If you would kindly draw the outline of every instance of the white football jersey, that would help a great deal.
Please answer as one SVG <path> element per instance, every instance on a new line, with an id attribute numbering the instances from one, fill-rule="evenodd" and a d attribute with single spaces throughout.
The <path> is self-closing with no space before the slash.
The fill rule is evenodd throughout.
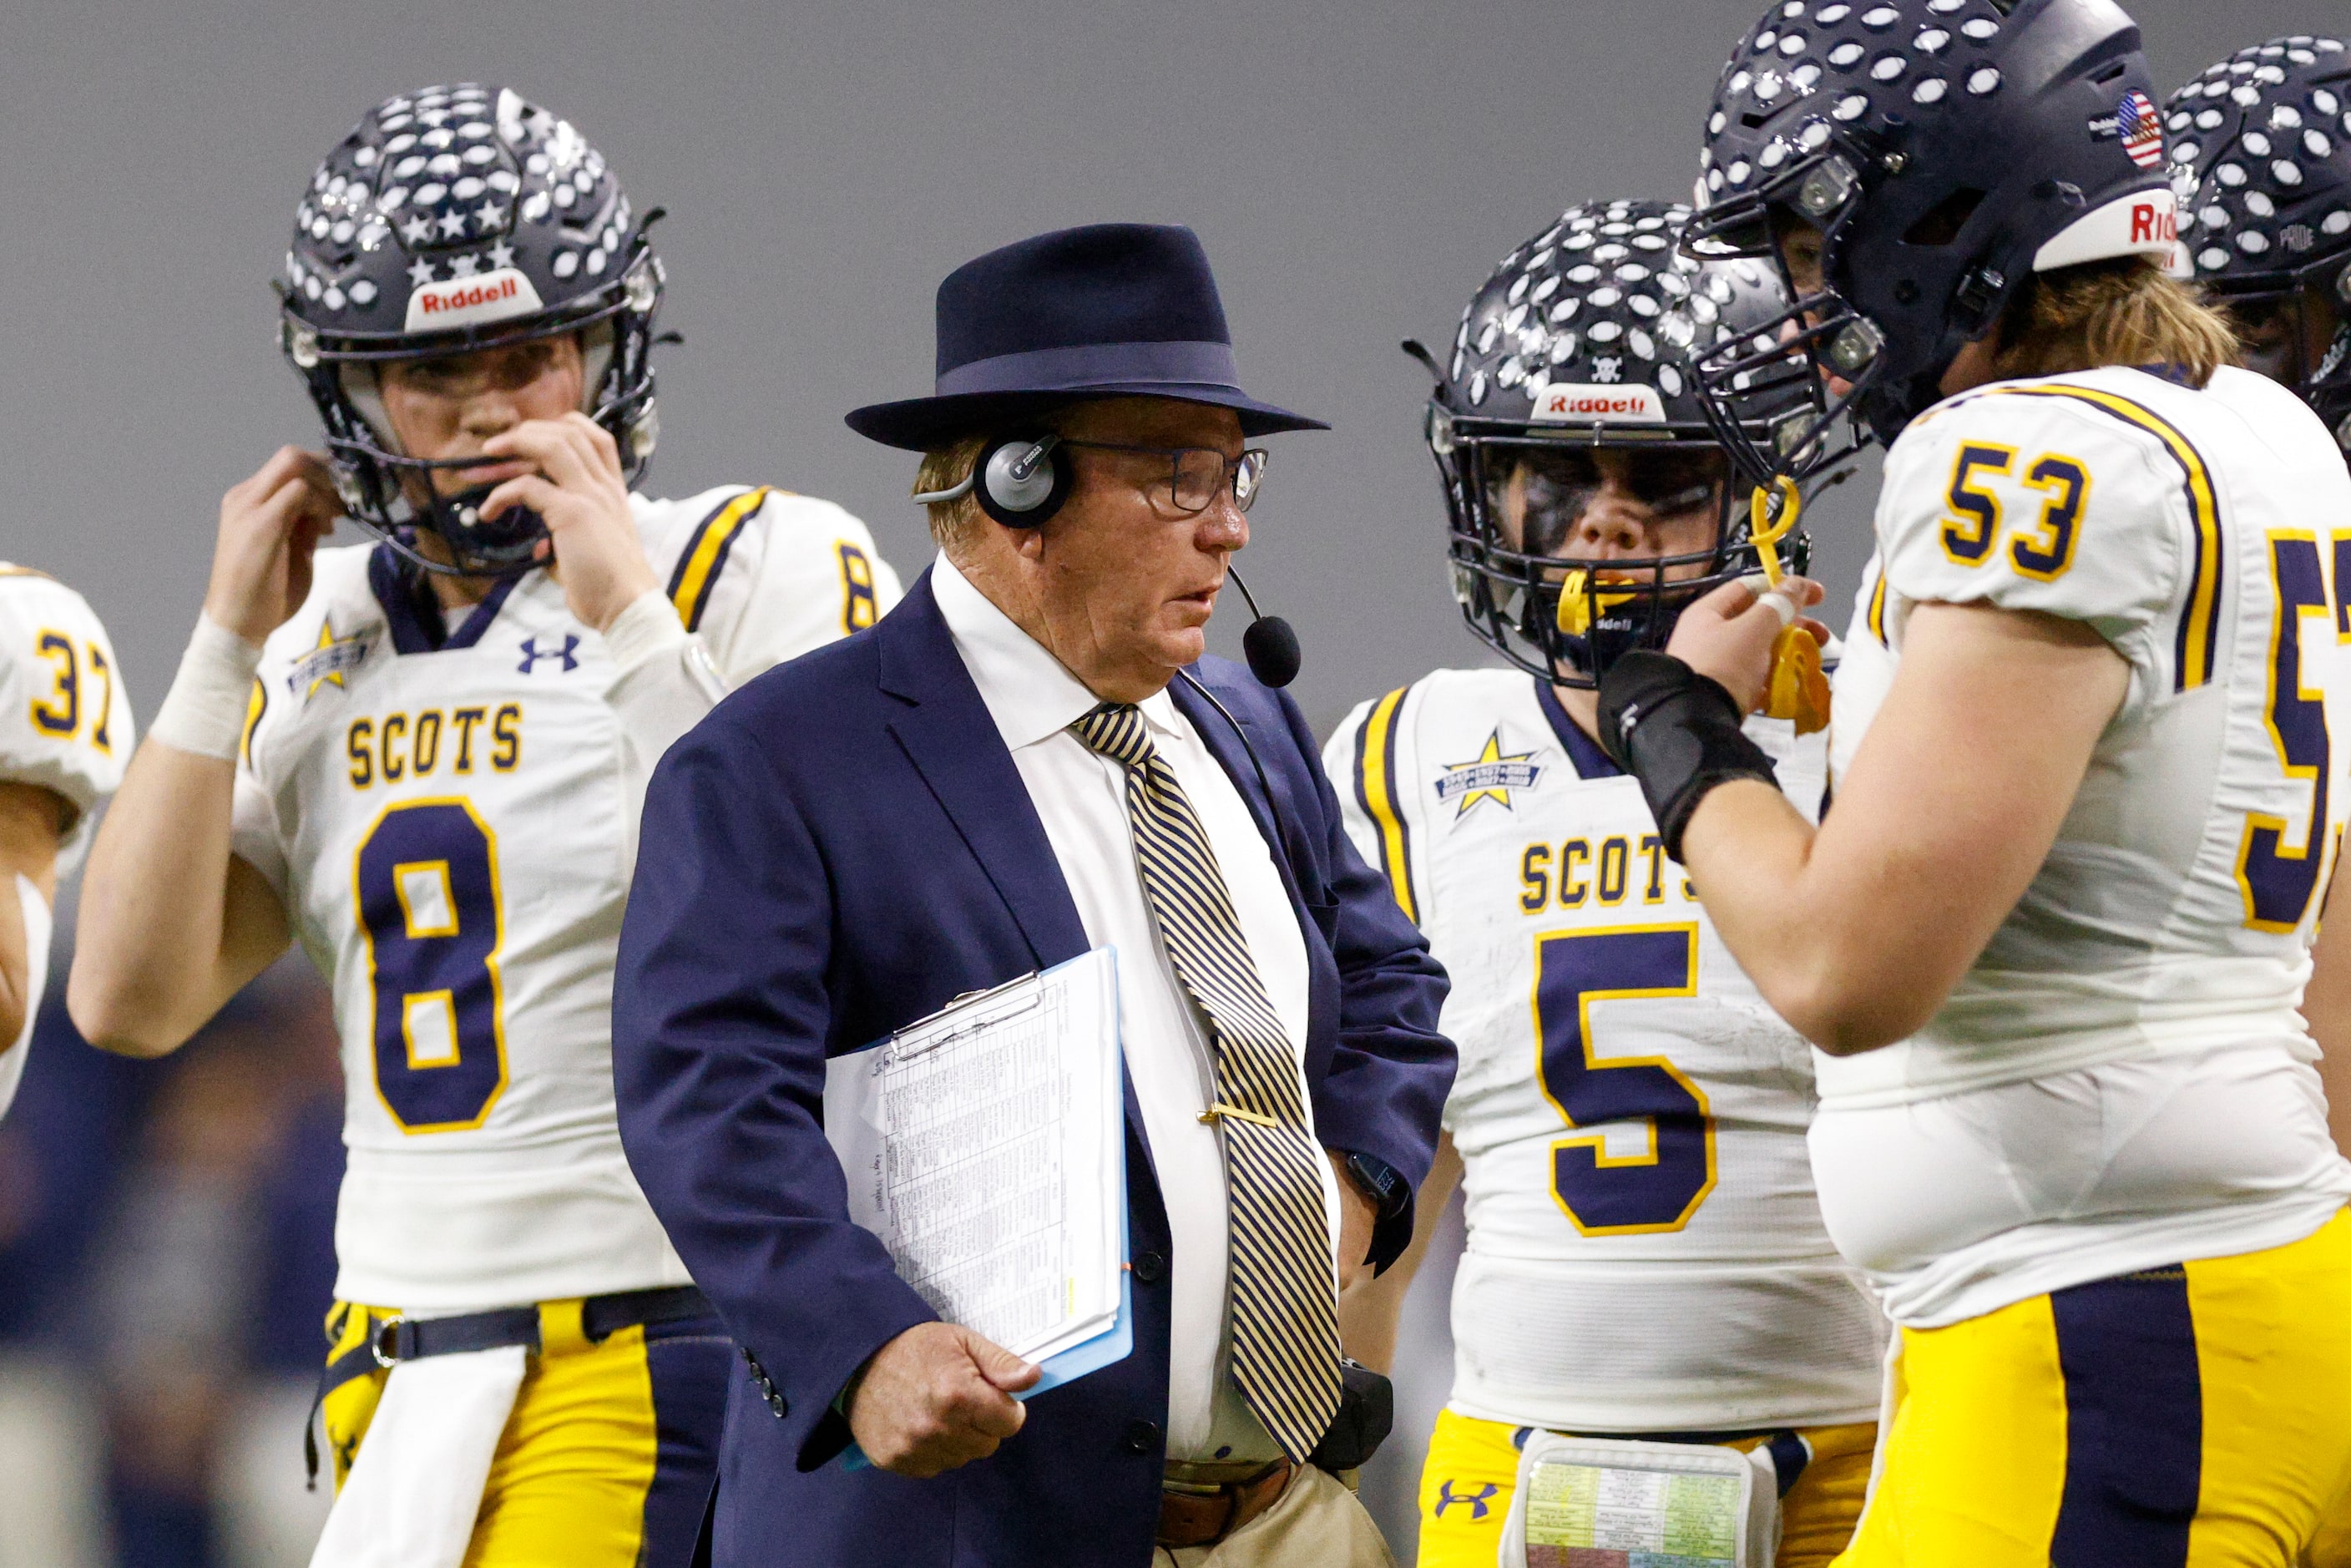
<path id="1" fill-rule="evenodd" d="M 337 1222 L 340 1297 L 400 1310 L 465 1311 L 683 1282 L 689 1279 L 629 1171 L 617 1132 L 608 1022 L 615 950 L 632 867 L 634 825 L 604 641 L 572 616 L 554 579 L 536 570 L 496 591 L 433 648 L 387 549 L 360 547 L 319 551 L 310 598 L 269 640 L 257 679 L 236 792 L 235 850 L 281 891 L 298 939 L 331 980 L 347 1081 L 347 1166 Z M 726 487 L 678 502 L 632 498 L 648 559 L 728 685 L 874 622 L 900 591 L 862 524 L 832 504 L 778 491 Z"/>
<path id="2" fill-rule="evenodd" d="M 1768 1006 L 1723 946 L 1662 841 L 1640 790 L 1568 716 L 1549 686 L 1520 672 L 1446 670 L 1354 710 L 1325 750 L 1332 777 L 1354 780 L 1344 807 L 1350 833 L 1423 931 L 1453 980 L 1440 1025 L 1460 1055 L 1444 1120 L 1464 1161 L 1468 1241 L 1454 1290 L 1455 1410 L 1489 1419 L 1589 1433 L 1729 1429 L 1870 1420 L 1877 1408 L 1882 1321 L 1822 1228 L 1803 1142 L 1814 1099 L 1807 1046 Z M 1822 798 L 1826 747 L 1782 722 L 1755 719 L 1749 730 L 1773 757 L 1784 789 L 1809 816 Z"/>
<path id="3" fill-rule="evenodd" d="M 2297 1009 L 2347 804 L 2330 737 L 2351 734 L 2338 642 L 2351 633 L 2351 486 L 2338 451 L 2300 400 L 2257 374 L 2223 368 L 2203 391 L 2137 369 L 2112 369 L 1991 385 L 1951 399 L 1915 422 L 1889 451 L 1876 517 L 1876 550 L 1836 683 L 1834 761 L 1843 775 L 1897 674 L 1906 622 L 1919 602 L 1982 603 L 2088 623 L 2130 664 L 2130 683 L 2044 864 L 1940 1011 L 1915 1039 L 1853 1058 L 1818 1060 L 1823 1113 L 1813 1137 L 1831 1228 L 1906 1323 L 1949 1322 L 2048 1289 L 2137 1268 L 2283 1243 L 2314 1228 L 2351 1192 L 2351 1174 L 2326 1136 L 2311 1043 Z M 2200 1129 L 2132 1149 L 2131 1139 L 2183 1100 L 2199 1105 Z M 2098 1106 L 2103 1124 L 2055 1127 L 2058 1103 Z M 1970 1168 L 2011 1173 L 1978 1193 L 1960 1176 Z"/>
<path id="4" fill-rule="evenodd" d="M 136 741 L 131 713 L 107 632 L 80 594 L 37 570 L 0 561 L 0 781 L 36 785 L 53 790 L 68 803 L 74 817 L 58 852 L 56 874 L 61 883 L 79 863 L 95 829 L 96 808 L 114 792 Z M 49 905 L 30 880 L 20 876 L 0 896 L 16 897 L 26 924 L 29 987 L 24 1030 L 0 1057 L 0 1113 L 12 1103 L 23 1073 L 46 980 L 53 923 Z"/>

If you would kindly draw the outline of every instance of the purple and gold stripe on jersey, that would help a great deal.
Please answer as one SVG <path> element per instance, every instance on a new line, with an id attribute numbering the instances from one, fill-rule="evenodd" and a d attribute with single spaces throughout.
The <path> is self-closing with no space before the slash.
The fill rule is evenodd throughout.
<path id="1" fill-rule="evenodd" d="M 773 487 L 761 486 L 728 499 L 696 526 L 680 556 L 666 591 L 688 632 L 698 631 L 713 590 L 735 540 L 749 517 L 758 512 Z"/>
<path id="2" fill-rule="evenodd" d="M 2115 420 L 2158 436 L 2182 471 L 2182 486 L 2195 536 L 2190 580 L 2175 640 L 2175 691 L 2184 691 L 2210 684 L 2215 673 L 2221 602 L 2222 551 L 2216 493 L 2209 467 L 2194 445 L 2175 425 L 2142 403 L 2104 389 L 2061 383 L 1999 385 L 1976 395 L 2043 397 L 2070 400 L 2099 410 Z"/>
<path id="3" fill-rule="evenodd" d="M 240 748 L 244 762 L 249 767 L 252 761 L 252 745 L 255 734 L 266 712 L 269 705 L 266 680 L 256 676 L 249 695 Z"/>
<path id="4" fill-rule="evenodd" d="M 1381 866 L 1402 913 L 1418 924 L 1417 899 L 1412 875 L 1408 829 L 1401 803 L 1396 766 L 1397 718 L 1410 687 L 1395 689 L 1374 703 L 1356 738 L 1354 776 L 1358 800 L 1377 831 Z"/>

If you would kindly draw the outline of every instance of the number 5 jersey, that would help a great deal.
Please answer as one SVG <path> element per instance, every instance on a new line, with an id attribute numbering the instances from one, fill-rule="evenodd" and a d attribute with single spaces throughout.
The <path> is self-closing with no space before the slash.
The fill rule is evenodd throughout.
<path id="1" fill-rule="evenodd" d="M 1454 979 L 1441 1023 L 1461 1057 L 1444 1121 L 1464 1162 L 1469 1241 L 1453 1288 L 1454 1410 L 1488 1420 L 1588 1433 L 1735 1430 L 1872 1421 L 1878 1408 L 1882 1320 L 1823 1231 L 1804 1146 L 1813 1099 L 1809 1048 L 1768 1006 L 1718 938 L 1679 869 L 1668 860 L 1640 791 L 1570 719 L 1549 685 L 1518 672 L 1438 671 L 1352 713 L 1325 752 L 1332 777 L 1353 779 L 1346 822 Z M 1748 727 L 1776 759 L 1782 786 L 1808 814 L 1822 798 L 1826 747 L 1761 718 Z"/>
<path id="2" fill-rule="evenodd" d="M 461 1312 L 689 1281 L 628 1168 L 616 1129 L 608 1029 L 612 963 L 636 851 L 634 797 L 603 639 L 572 617 L 558 582 L 541 570 L 500 586 L 436 640 L 394 555 L 381 546 L 320 550 L 309 599 L 269 640 L 256 682 L 236 788 L 234 850 L 280 891 L 297 939 L 330 979 L 347 1082 L 347 1167 L 338 1213 L 339 1298 L 405 1311 Z M 727 685 L 873 622 L 895 601 L 899 586 L 860 522 L 831 504 L 778 491 L 728 487 L 677 503 L 632 497 L 648 560 Z"/>
<path id="3" fill-rule="evenodd" d="M 79 594 L 39 571 L 0 561 L 0 780 L 52 790 L 67 803 L 69 815 L 55 868 L 59 883 L 69 876 L 86 852 L 95 827 L 96 809 L 117 787 L 135 744 L 130 705 L 121 691 L 112 647 L 103 626 Z M 19 904 L 26 931 L 28 988 L 23 1029 L 15 1041 L 0 1040 L 0 1113 L 5 1113 L 20 1083 L 45 988 L 53 920 L 48 904 L 30 881 L 21 876 L 0 893 Z"/>

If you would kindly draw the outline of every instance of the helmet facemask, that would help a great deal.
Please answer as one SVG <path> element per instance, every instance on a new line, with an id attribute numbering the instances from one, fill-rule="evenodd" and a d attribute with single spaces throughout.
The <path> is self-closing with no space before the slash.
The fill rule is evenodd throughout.
<path id="1" fill-rule="evenodd" d="M 334 481 L 348 515 L 418 568 L 440 574 L 511 578 L 538 563 L 547 534 L 543 519 L 523 507 L 485 519 L 478 508 L 495 485 L 441 493 L 435 476 L 492 465 L 493 458 L 428 460 L 404 454 L 384 416 L 374 370 L 384 363 L 450 357 L 573 334 L 582 349 L 583 411 L 614 437 L 627 482 L 639 481 L 658 437 L 651 351 L 665 275 L 645 235 L 659 209 L 638 216 L 601 156 L 570 125 L 507 89 L 467 84 L 392 98 L 369 114 L 321 164 L 298 210 L 281 292 L 280 344 L 322 416 Z M 437 537 L 446 552 L 418 549 L 419 531 Z"/>
<path id="2" fill-rule="evenodd" d="M 1474 632 L 1517 666 L 1551 683 L 1589 688 L 1627 651 L 1664 648 L 1683 609 L 1709 591 L 1760 570 L 1734 465 L 1713 439 L 1691 433 L 1648 440 L 1577 438 L 1500 422 L 1460 419 L 1432 403 L 1429 415 L 1430 443 L 1445 479 L 1451 529 L 1450 560 L 1455 594 Z M 1702 516 L 1706 541 L 1697 548 L 1645 555 L 1613 554 L 1577 546 L 1573 534 L 1604 484 L 1603 454 L 1646 515 L 1645 532 L 1658 533 Z M 1782 545 L 1792 570 L 1802 570 L 1809 549 L 1800 533 Z"/>
<path id="3" fill-rule="evenodd" d="M 2033 276 L 2095 260 L 2172 253 L 2173 201 L 2162 172 L 2162 132 L 2135 25 L 2104 0 L 1792 0 L 1771 5 L 1727 63 L 1707 121 L 1697 214 L 1686 233 L 1692 254 L 1770 260 L 1795 299 L 1780 319 L 1750 334 L 1808 361 L 1813 381 L 1796 416 L 1772 426 L 1765 444 L 1734 444 L 1751 478 L 1811 477 L 1864 440 L 1889 445 L 1911 420 L 1941 399 L 1947 372 L 1967 346 L 1991 335 Z M 1716 344 L 1697 356 L 1701 397 L 1717 429 L 1745 423 L 1770 356 Z M 1819 277 L 1797 277 L 1785 254 L 1790 237 L 1807 229 L 1821 236 Z M 1849 438 L 1834 433 L 1840 413 L 1855 427 Z"/>
<path id="4" fill-rule="evenodd" d="M 1709 426 L 1750 484 L 1768 488 L 1782 476 L 1802 481 L 1846 468 L 1870 438 L 1862 418 L 1888 368 L 1885 330 L 1833 287 L 1815 259 L 1811 276 L 1800 277 L 1787 253 L 1790 242 L 1808 229 L 1818 235 L 1823 256 L 1853 212 L 1860 187 L 1856 151 L 1830 141 L 1755 191 L 1697 212 L 1683 233 L 1686 252 L 1707 260 L 1744 259 L 1767 265 L 1792 304 L 1732 340 L 1698 348 L 1690 359 L 1698 397 Z"/>
<path id="5" fill-rule="evenodd" d="M 2227 309 L 2243 346 L 2245 366 L 2296 391 L 2320 415 L 2346 452 L 2351 452 L 2351 257 L 2338 254 L 2286 275 L 2287 287 L 2210 285 L 2213 300 Z"/>
<path id="6" fill-rule="evenodd" d="M 659 434 L 649 350 L 662 289 L 659 259 L 642 245 L 613 295 L 598 308 L 553 319 L 534 318 L 504 333 L 487 330 L 354 351 L 318 340 L 298 320 L 286 323 L 287 348 L 326 424 L 329 465 L 347 514 L 420 569 L 441 575 L 511 577 L 538 565 L 547 530 L 543 518 L 521 507 L 486 519 L 478 508 L 496 485 L 480 485 L 446 494 L 434 484 L 433 474 L 490 467 L 504 458 L 423 459 L 403 454 L 385 415 L 376 381 L 377 368 L 385 363 L 462 354 L 573 333 L 581 339 L 584 413 L 615 437 L 626 480 L 633 486 L 648 464 Z M 437 559 L 414 546 L 419 529 L 435 534 L 449 559 Z"/>
<path id="7" fill-rule="evenodd" d="M 1742 350 L 1760 342 L 1757 323 L 1782 316 L 1789 297 L 1758 261 L 1695 258 L 1677 244 L 1688 209 L 1659 201 L 1581 204 L 1506 257 L 1464 310 L 1448 361 L 1423 360 L 1437 376 L 1424 433 L 1445 486 L 1452 583 L 1470 631 L 1510 663 L 1547 682 L 1590 687 L 1624 652 L 1664 646 L 1682 609 L 1719 584 L 1758 570 L 1737 463 L 1696 395 L 1688 354 L 1709 348 Z M 1802 360 L 1781 352 L 1746 388 L 1739 440 L 1761 444 L 1806 387 Z M 1573 529 L 1599 488 L 1604 467 L 1645 514 L 1641 540 L 1661 553 L 1633 557 Z"/>

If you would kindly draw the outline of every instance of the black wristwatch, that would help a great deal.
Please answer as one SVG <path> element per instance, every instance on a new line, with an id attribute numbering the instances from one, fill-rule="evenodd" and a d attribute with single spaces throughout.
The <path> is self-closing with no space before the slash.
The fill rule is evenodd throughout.
<path id="1" fill-rule="evenodd" d="M 1411 1187 L 1400 1173 L 1382 1160 L 1365 1154 L 1348 1152 L 1343 1162 L 1344 1167 L 1360 1190 L 1375 1204 L 1377 1219 L 1384 1221 L 1393 1218 L 1402 1212 L 1411 1199 Z"/>

